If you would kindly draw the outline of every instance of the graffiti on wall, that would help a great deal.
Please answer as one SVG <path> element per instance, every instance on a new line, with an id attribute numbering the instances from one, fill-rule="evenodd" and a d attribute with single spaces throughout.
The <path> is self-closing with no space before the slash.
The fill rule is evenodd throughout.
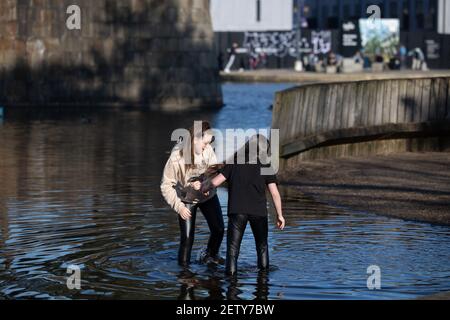
<path id="1" fill-rule="evenodd" d="M 243 47 L 251 52 L 262 53 L 282 58 L 289 56 L 295 57 L 297 54 L 297 38 L 296 31 L 288 31 L 286 32 L 246 32 Z M 304 53 L 325 54 L 331 51 L 331 31 L 312 31 L 310 38 L 302 37 L 301 41 L 300 50 Z"/>

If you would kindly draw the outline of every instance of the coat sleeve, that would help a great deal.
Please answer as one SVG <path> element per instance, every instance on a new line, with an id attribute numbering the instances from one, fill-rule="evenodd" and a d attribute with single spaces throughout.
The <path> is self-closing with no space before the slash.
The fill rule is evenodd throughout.
<path id="1" fill-rule="evenodd" d="M 177 172 L 176 168 L 173 163 L 172 159 L 169 159 L 166 164 L 163 173 L 162 181 L 160 186 L 162 195 L 169 206 L 179 214 L 181 209 L 186 206 L 184 204 L 178 196 L 175 187 L 178 183 L 177 178 Z"/>

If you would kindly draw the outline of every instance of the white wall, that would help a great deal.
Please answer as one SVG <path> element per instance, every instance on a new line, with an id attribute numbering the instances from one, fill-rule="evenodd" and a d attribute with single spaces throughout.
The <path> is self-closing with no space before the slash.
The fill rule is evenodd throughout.
<path id="1" fill-rule="evenodd" d="M 291 30 L 293 21 L 293 0 L 260 0 L 261 6 L 261 18 L 259 22 L 257 20 L 257 0 L 210 0 L 211 13 L 214 31 L 218 32 L 229 31 L 276 31 Z"/>
<path id="2" fill-rule="evenodd" d="M 439 0 L 438 15 L 438 33 L 445 34 L 450 34 L 450 0 Z"/>

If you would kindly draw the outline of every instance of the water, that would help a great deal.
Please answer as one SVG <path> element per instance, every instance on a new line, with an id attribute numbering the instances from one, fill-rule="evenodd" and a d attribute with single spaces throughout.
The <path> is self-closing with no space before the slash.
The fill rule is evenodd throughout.
<path id="1" fill-rule="evenodd" d="M 169 135 L 173 129 L 189 125 L 195 119 L 208 119 L 217 128 L 265 128 L 270 127 L 273 92 L 288 86 L 267 84 L 262 85 L 228 84 L 223 86 L 227 107 L 218 112 L 170 115 L 131 111 L 100 113 L 39 113 L 24 117 L 18 115 L 6 119 L 0 128 L 0 298 L 75 299 L 226 299 L 409 299 L 450 289 L 450 231 L 448 227 L 417 223 L 336 209 L 315 202 L 294 188 L 281 187 L 288 226 L 284 232 L 277 231 L 271 216 L 270 241 L 270 255 L 272 267 L 268 274 L 257 274 L 253 239 L 249 228 L 244 238 L 239 264 L 241 272 L 235 281 L 223 277 L 223 266 L 209 267 L 196 263 L 186 272 L 177 266 L 178 226 L 175 214 L 168 209 L 160 195 L 159 184 L 162 170 L 170 149 Z M 67 268 L 71 263 L 81 266 L 82 290 L 70 290 L 66 288 Z M 368 265 L 379 265 L 382 273 L 382 289 L 378 291 L 367 290 L 367 270 Z M 199 215 L 193 257 L 205 246 L 208 235 L 206 221 Z M 224 212 L 227 206 L 225 189 L 219 189 L 219 195 Z"/>

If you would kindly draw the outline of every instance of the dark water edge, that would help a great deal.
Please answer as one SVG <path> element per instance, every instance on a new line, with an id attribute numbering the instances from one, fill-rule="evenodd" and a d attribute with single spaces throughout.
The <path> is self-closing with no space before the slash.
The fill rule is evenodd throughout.
<path id="1" fill-rule="evenodd" d="M 271 105 L 274 91 L 289 86 L 268 84 L 227 84 L 223 87 L 226 106 L 218 111 L 169 114 L 130 109 L 124 110 L 91 110 L 39 111 L 34 114 L 7 114 L 0 129 L 0 299 L 313 299 L 409 299 L 450 290 L 450 228 L 351 212 L 322 204 L 290 187 L 281 187 L 288 226 L 284 232 L 276 231 L 270 216 L 270 255 L 272 267 L 268 274 L 257 273 L 253 236 L 248 228 L 242 244 L 238 279 L 226 279 L 223 266 L 206 266 L 195 262 L 187 271 L 177 266 L 178 226 L 176 216 L 165 204 L 159 192 L 161 173 L 171 147 L 170 134 L 176 128 L 189 126 L 194 120 L 209 119 L 215 128 L 268 128 L 271 122 Z M 374 292 L 366 287 L 368 265 L 380 265 L 382 276 L 382 289 Z M 82 278 L 82 290 L 68 290 L 66 268 L 71 264 L 80 265 Z M 205 220 L 199 215 L 194 252 L 194 259 L 207 242 L 208 230 Z M 226 189 L 220 188 L 219 193 L 222 209 L 226 213 L 227 201 Z M 225 255 L 225 244 L 220 253 Z"/>

